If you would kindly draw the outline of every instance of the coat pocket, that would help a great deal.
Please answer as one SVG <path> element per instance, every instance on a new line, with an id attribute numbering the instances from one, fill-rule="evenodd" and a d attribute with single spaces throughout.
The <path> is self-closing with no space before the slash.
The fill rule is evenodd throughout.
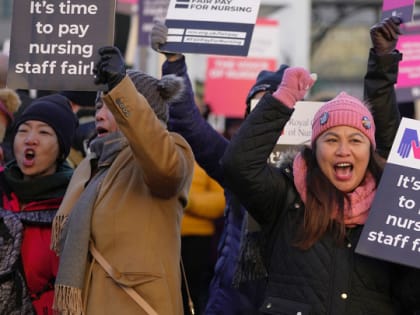
<path id="1" fill-rule="evenodd" d="M 259 311 L 263 314 L 289 315 L 309 315 L 311 310 L 311 306 L 307 304 L 302 303 L 284 299 L 276 297 L 267 297 L 261 307 Z"/>
<path id="2" fill-rule="evenodd" d="M 149 273 L 147 272 L 122 272 L 115 276 L 111 276 L 112 279 L 117 283 L 128 287 L 132 287 L 143 284 L 151 282 L 162 278 L 162 276 L 158 274 Z"/>

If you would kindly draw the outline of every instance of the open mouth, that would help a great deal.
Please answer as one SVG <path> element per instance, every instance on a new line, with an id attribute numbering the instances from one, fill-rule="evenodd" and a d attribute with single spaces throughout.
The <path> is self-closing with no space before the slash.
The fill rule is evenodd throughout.
<path id="1" fill-rule="evenodd" d="M 28 160 L 33 160 L 35 157 L 35 151 L 32 149 L 26 149 L 24 153 L 25 159 Z"/>
<path id="2" fill-rule="evenodd" d="M 338 179 L 344 180 L 350 178 L 352 173 L 353 168 L 353 164 L 349 163 L 345 162 L 347 163 L 338 163 L 334 165 L 334 167 L 335 173 Z"/>
<path id="3" fill-rule="evenodd" d="M 100 127 L 97 127 L 96 130 L 98 136 L 102 136 L 108 133 L 108 130 L 104 128 Z"/>
<path id="4" fill-rule="evenodd" d="M 30 167 L 34 165 L 35 159 L 35 151 L 32 149 L 26 149 L 24 152 L 23 165 L 26 167 Z"/>

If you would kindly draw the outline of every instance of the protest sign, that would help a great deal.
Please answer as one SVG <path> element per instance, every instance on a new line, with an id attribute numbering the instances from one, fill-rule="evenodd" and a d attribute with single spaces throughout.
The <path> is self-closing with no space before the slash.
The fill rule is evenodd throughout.
<path id="1" fill-rule="evenodd" d="M 411 102 L 416 99 L 420 99 L 420 21 L 418 16 L 413 21 L 402 25 L 401 28 L 402 33 L 399 37 L 397 45 L 397 49 L 403 54 L 403 59 L 400 61 L 399 66 L 398 77 L 396 87 L 397 98 L 399 102 Z"/>
<path id="2" fill-rule="evenodd" d="M 385 0 L 383 1 L 382 12 L 382 19 L 387 18 L 385 17 L 395 16 L 399 17 L 404 23 L 412 20 L 413 16 L 415 1 L 416 0 Z"/>
<path id="3" fill-rule="evenodd" d="M 47 0 L 43 1 L 29 0 L 15 0 L 13 6 L 9 68 L 7 85 L 12 88 L 52 90 L 98 90 L 97 86 L 94 85 L 93 70 L 97 56 L 97 51 L 100 47 L 113 45 L 115 9 L 115 0 L 91 0 L 77 1 L 65 0 L 59 1 Z"/>
<path id="4" fill-rule="evenodd" d="M 420 150 L 419 142 L 420 136 L 420 121 L 407 118 L 403 118 L 400 125 L 381 179 L 367 220 L 356 248 L 357 253 L 413 267 L 420 268 Z"/>
<path id="5" fill-rule="evenodd" d="M 278 38 L 273 38 L 273 34 L 277 34 L 279 30 L 279 25 L 278 21 L 269 19 L 258 19 L 253 34 L 248 57 L 218 56 L 211 56 L 207 58 L 207 64 L 205 84 L 205 102 L 211 106 L 212 114 L 232 118 L 243 118 L 245 111 L 245 102 L 248 92 L 255 82 L 258 75 L 262 70 L 277 71 L 277 59 L 280 51 Z"/>
<path id="6" fill-rule="evenodd" d="M 160 48 L 164 51 L 168 51 L 188 53 L 215 54 L 241 56 L 247 56 L 254 27 L 258 14 L 260 4 L 260 0 L 249 1 L 247 0 L 171 0 L 169 5 L 165 23 L 168 27 L 168 32 L 167 43 Z"/>
<path id="7" fill-rule="evenodd" d="M 169 4 L 169 0 L 140 0 L 138 13 L 139 15 L 139 33 L 138 42 L 140 46 L 150 46 L 150 33 L 153 27 L 153 21 L 156 19 L 162 21 L 164 20 L 166 15 L 168 6 Z"/>
<path id="8" fill-rule="evenodd" d="M 206 102 L 211 108 L 213 114 L 218 115 L 235 118 L 241 118 L 244 116 L 246 104 L 245 103 L 248 92 L 254 83 L 260 70 L 276 71 L 276 59 L 247 58 L 246 59 L 230 57 L 209 57 L 207 61 L 207 70 L 206 74 L 205 97 Z"/>
<path id="9" fill-rule="evenodd" d="M 304 101 L 300 101 L 295 104 L 293 113 L 290 119 L 285 126 L 282 136 L 279 139 L 277 143 L 283 145 L 297 145 L 310 144 L 310 141 L 312 133 L 312 126 L 313 118 L 318 109 L 325 103 L 323 102 Z"/>
<path id="10" fill-rule="evenodd" d="M 398 88 L 404 88 L 409 87 L 420 86 L 420 33 L 416 33 L 418 34 L 401 35 L 398 41 L 397 48 L 404 55 L 403 59 L 400 63 L 399 68 L 398 78 L 396 86 Z"/>
<path id="11" fill-rule="evenodd" d="M 324 104 L 324 102 L 304 101 L 298 101 L 294 107 L 294 112 L 285 126 L 282 133 L 277 142 L 269 158 L 270 164 L 275 164 L 280 159 L 282 154 L 286 151 L 294 150 L 298 147 L 304 145 L 309 145 L 312 133 L 312 126 L 313 118 L 318 109 Z"/>

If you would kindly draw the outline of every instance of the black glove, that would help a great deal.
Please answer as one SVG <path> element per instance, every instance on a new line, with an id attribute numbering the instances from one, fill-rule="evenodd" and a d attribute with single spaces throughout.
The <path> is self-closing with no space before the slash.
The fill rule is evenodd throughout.
<path id="1" fill-rule="evenodd" d="M 375 24 L 370 30 L 370 35 L 374 50 L 379 55 L 383 55 L 388 54 L 395 50 L 398 39 L 398 37 L 401 33 L 399 27 L 401 23 L 401 19 L 397 17 L 388 17 L 379 23 Z"/>
<path id="2" fill-rule="evenodd" d="M 120 50 L 116 47 L 110 46 L 99 48 L 98 52 L 100 56 L 100 60 L 97 62 L 95 67 L 93 71 L 95 75 L 95 84 L 105 84 L 107 88 L 106 92 L 112 90 L 118 83 L 122 81 L 126 74 L 126 69 L 124 59 L 121 54 Z"/>

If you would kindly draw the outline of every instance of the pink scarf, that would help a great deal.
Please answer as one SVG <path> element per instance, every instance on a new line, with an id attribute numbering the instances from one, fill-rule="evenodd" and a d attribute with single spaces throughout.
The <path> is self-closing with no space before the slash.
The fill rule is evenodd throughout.
<path id="1" fill-rule="evenodd" d="M 346 226 L 352 226 L 364 224 L 368 216 L 371 205 L 376 192 L 376 183 L 371 173 L 367 172 L 365 179 L 353 192 L 347 194 L 350 200 L 351 208 L 348 201 L 345 201 L 344 222 Z M 295 158 L 293 163 L 294 183 L 304 203 L 306 203 L 307 190 L 306 189 L 306 183 L 307 165 L 299 152 Z M 337 213 L 338 209 L 334 212 Z"/>

